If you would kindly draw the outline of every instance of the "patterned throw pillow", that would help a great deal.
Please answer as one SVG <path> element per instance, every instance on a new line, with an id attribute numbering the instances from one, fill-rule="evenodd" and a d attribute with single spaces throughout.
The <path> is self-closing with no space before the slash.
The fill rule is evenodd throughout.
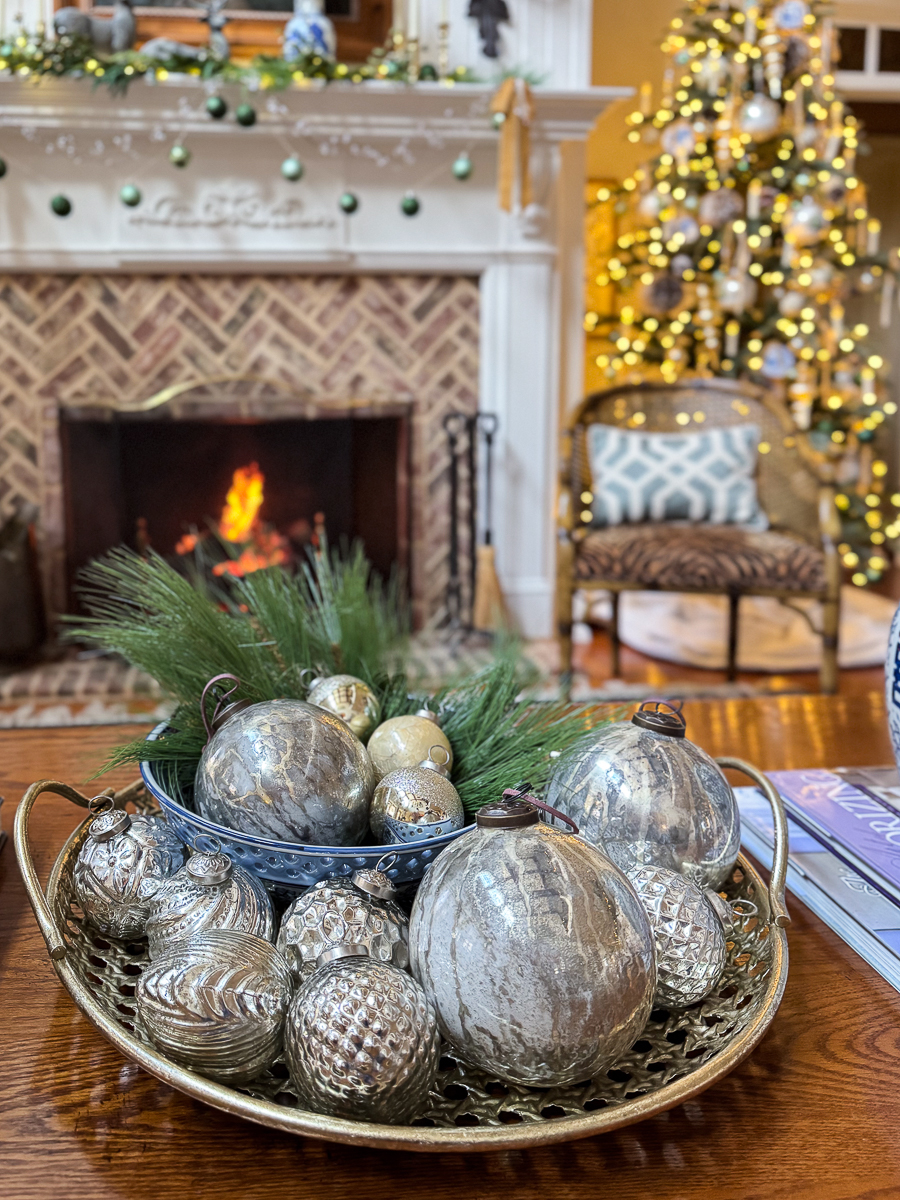
<path id="1" fill-rule="evenodd" d="M 593 482 L 594 527 L 649 521 L 680 521 L 748 525 L 758 529 L 767 529 L 767 521 L 758 503 L 755 476 L 760 431 L 757 425 L 742 425 L 699 432 L 675 433 L 653 433 L 595 424 L 588 429 L 588 446 Z"/>

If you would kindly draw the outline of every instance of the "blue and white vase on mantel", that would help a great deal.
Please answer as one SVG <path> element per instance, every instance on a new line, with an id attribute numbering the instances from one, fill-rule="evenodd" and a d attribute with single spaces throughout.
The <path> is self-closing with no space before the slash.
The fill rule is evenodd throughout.
<path id="1" fill-rule="evenodd" d="M 334 60 L 336 53 L 336 35 L 333 23 L 324 13 L 324 0 L 294 0 L 294 15 L 286 24 L 283 36 L 283 57 L 289 62 L 308 55 L 317 55 L 324 59 Z"/>
<path id="2" fill-rule="evenodd" d="M 886 707 L 889 729 L 895 760 L 900 768 L 900 606 L 898 606 L 893 618 L 889 638 L 885 669 L 885 683 Z"/>

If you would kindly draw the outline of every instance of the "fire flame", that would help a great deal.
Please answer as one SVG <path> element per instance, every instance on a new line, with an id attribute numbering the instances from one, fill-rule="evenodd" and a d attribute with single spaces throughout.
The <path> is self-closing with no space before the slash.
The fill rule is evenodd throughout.
<path id="1" fill-rule="evenodd" d="M 227 540 L 238 543 L 248 541 L 253 532 L 264 497 L 264 486 L 265 478 L 255 461 L 248 466 L 239 468 L 234 472 L 232 484 L 227 494 L 219 525 L 220 534 Z"/>

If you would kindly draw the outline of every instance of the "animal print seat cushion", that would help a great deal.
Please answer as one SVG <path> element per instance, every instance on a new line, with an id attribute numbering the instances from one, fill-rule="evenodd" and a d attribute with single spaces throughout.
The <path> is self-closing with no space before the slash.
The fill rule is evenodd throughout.
<path id="1" fill-rule="evenodd" d="M 752 531 L 733 526 L 661 524 L 621 525 L 590 531 L 576 549 L 575 578 L 581 581 L 625 582 L 670 590 L 707 589 L 718 592 L 781 589 L 802 592 L 824 592 L 826 585 L 823 553 L 812 546 L 788 535 L 771 531 Z"/>

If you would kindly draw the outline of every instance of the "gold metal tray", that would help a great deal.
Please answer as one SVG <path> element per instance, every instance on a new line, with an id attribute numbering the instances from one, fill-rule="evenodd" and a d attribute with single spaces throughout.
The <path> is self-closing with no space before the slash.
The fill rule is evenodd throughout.
<path id="1" fill-rule="evenodd" d="M 275 1129 L 325 1140 L 395 1149 L 441 1152 L 523 1147 L 586 1137 L 633 1123 L 684 1102 L 733 1070 L 754 1049 L 774 1017 L 785 988 L 788 963 L 784 895 L 788 827 L 779 798 L 764 776 L 738 759 L 719 759 L 719 765 L 743 771 L 761 787 L 772 805 L 776 832 L 775 859 L 769 891 L 751 865 L 741 857 L 724 891 L 728 898 L 751 900 L 759 912 L 740 921 L 731 936 L 727 969 L 715 995 L 684 1013 L 654 1012 L 638 1043 L 606 1075 L 574 1087 L 541 1090 L 510 1086 L 456 1061 L 447 1047 L 428 1107 L 408 1126 L 376 1125 L 309 1113 L 299 1106 L 282 1062 L 245 1088 L 237 1091 L 175 1065 L 151 1046 L 133 1006 L 134 984 L 148 960 L 146 942 L 125 943 L 101 936 L 84 923 L 73 894 L 72 867 L 87 834 L 88 820 L 77 828 L 58 855 L 44 894 L 33 864 L 28 831 L 29 815 L 38 796 L 50 792 L 86 808 L 88 799 L 61 782 L 43 781 L 29 787 L 15 817 L 16 851 L 29 896 L 57 974 L 82 1012 L 121 1052 L 163 1082 L 218 1109 Z M 138 783 L 117 795 L 116 804 L 131 802 L 145 812 L 150 804 Z"/>

